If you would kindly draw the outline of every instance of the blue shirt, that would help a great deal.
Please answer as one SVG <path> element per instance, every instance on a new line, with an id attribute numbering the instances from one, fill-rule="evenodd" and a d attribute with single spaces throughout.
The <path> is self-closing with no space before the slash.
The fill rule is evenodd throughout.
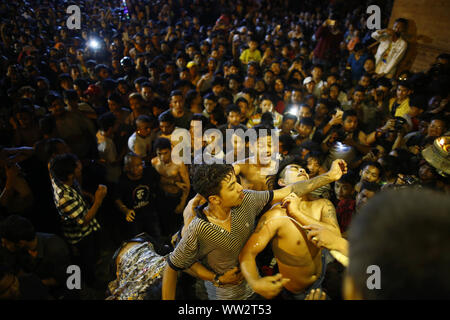
<path id="1" fill-rule="evenodd" d="M 351 66 L 352 76 L 352 80 L 354 81 L 358 81 L 364 72 L 364 68 L 363 68 L 365 60 L 368 58 L 368 54 L 364 54 L 357 60 L 355 59 L 355 55 L 353 52 L 349 57 L 347 61 L 347 63 Z"/>

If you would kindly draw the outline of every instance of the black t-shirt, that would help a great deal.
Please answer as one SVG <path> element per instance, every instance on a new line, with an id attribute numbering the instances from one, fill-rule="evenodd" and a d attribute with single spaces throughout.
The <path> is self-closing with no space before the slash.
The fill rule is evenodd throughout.
<path id="1" fill-rule="evenodd" d="M 134 210 L 138 215 L 138 212 L 147 212 L 156 210 L 156 202 L 158 195 L 159 179 L 159 175 L 155 169 L 151 166 L 145 168 L 141 179 L 137 180 L 133 180 L 129 179 L 126 173 L 122 174 L 115 191 L 115 199 L 120 199 L 127 208 Z"/>

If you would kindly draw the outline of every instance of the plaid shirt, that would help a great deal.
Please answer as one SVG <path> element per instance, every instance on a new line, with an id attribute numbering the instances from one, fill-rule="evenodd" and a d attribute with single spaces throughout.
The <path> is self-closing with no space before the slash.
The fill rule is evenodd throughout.
<path id="1" fill-rule="evenodd" d="M 64 184 L 52 178 L 51 180 L 53 189 L 54 202 L 59 214 L 60 214 L 63 234 L 67 241 L 71 244 L 76 244 L 92 232 L 100 229 L 100 226 L 94 217 L 87 225 L 84 225 L 84 218 L 88 212 L 89 209 L 79 190 L 79 186 L 75 184 L 72 187 Z"/>

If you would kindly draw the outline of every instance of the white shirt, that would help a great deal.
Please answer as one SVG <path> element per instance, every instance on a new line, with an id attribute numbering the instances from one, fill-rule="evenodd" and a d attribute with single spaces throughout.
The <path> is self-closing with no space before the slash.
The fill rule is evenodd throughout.
<path id="1" fill-rule="evenodd" d="M 151 154 L 151 147 L 152 141 L 150 136 L 148 136 L 144 138 L 138 135 L 137 135 L 135 131 L 129 138 L 128 141 L 128 146 L 130 150 L 136 154 L 141 157 L 145 157 Z"/>
<path id="2" fill-rule="evenodd" d="M 391 36 L 380 32 L 380 30 L 376 30 L 378 31 L 373 32 L 371 36 L 376 40 L 380 42 L 377 51 L 375 55 L 376 73 L 378 74 L 385 73 L 390 76 L 394 75 L 398 64 L 403 57 L 406 51 L 407 46 L 407 42 L 401 38 L 399 38 L 393 43 Z M 388 49 L 391 48 L 386 57 L 383 62 L 383 56 Z"/>

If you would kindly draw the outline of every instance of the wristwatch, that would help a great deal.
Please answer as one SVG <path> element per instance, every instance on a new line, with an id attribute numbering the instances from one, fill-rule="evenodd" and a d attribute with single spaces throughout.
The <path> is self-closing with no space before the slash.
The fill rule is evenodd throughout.
<path id="1" fill-rule="evenodd" d="M 214 278 L 212 282 L 213 282 L 214 286 L 219 287 L 222 285 L 222 284 L 219 279 L 222 275 L 223 274 L 215 274 Z"/>

